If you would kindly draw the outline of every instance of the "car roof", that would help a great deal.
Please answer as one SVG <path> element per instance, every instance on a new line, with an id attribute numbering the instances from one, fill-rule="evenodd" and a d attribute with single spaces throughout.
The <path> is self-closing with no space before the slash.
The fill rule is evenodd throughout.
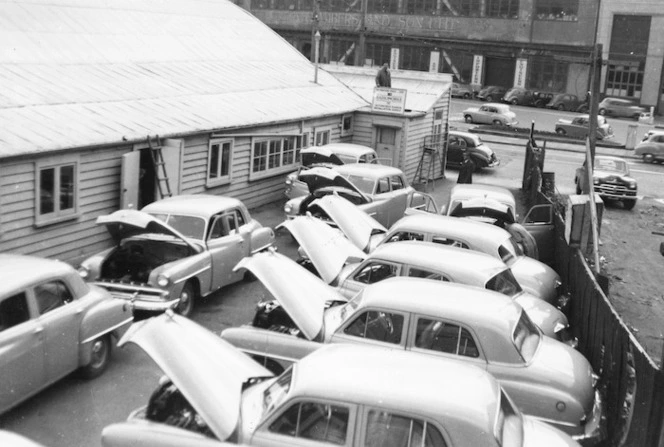
<path id="1" fill-rule="evenodd" d="M 367 153 L 375 153 L 374 149 L 367 146 L 357 144 L 347 143 L 332 143 L 316 147 L 329 150 L 336 154 L 341 154 L 351 156 L 360 156 Z M 311 147 L 303 150 L 306 150 L 310 149 L 314 150 L 315 147 Z"/>
<path id="2" fill-rule="evenodd" d="M 336 166 L 332 169 L 342 174 L 355 175 L 360 175 L 368 177 L 373 177 L 375 178 L 387 175 L 403 175 L 403 171 L 395 167 L 377 164 L 363 163 L 354 163 L 350 164 L 347 164 Z"/>
<path id="3" fill-rule="evenodd" d="M 475 366 L 448 359 L 421 355 L 399 350 L 385 349 L 352 344 L 327 344 L 293 365 L 293 378 L 289 394 L 293 396 L 318 397 L 358 403 L 377 408 L 392 408 L 400 412 L 415 413 L 440 421 L 442 417 L 446 419 L 456 419 L 477 426 L 492 433 L 499 399 L 500 385 L 491 375 Z"/>
<path id="4" fill-rule="evenodd" d="M 509 107 L 508 105 L 499 103 L 485 103 L 484 106 L 488 106 L 505 109 L 508 109 Z"/>
<path id="5" fill-rule="evenodd" d="M 622 158 L 614 156 L 602 155 L 597 155 L 596 154 L 595 159 L 601 159 L 617 161 L 621 162 L 626 163 L 626 160 Z"/>
<path id="6" fill-rule="evenodd" d="M 474 184 L 458 184 L 453 187 L 450 194 L 450 200 L 459 201 L 474 198 L 483 198 L 487 196 L 491 199 L 510 206 L 514 211 L 516 208 L 516 203 L 514 195 L 509 189 L 502 187 L 492 185 L 480 184 L 476 183 Z"/>
<path id="7" fill-rule="evenodd" d="M 7 294 L 12 294 L 28 287 L 34 284 L 56 277 L 61 277 L 70 275 L 75 272 L 72 266 L 67 263 L 50 259 L 27 255 L 13 254 L 0 254 L 0 265 L 2 265 L 3 277 L 2 283 L 0 286 L 0 296 Z"/>
<path id="8" fill-rule="evenodd" d="M 169 214 L 181 214 L 201 217 L 206 219 L 212 216 L 230 208 L 243 208 L 246 212 L 246 208 L 240 200 L 226 196 L 222 196 L 205 194 L 196 194 L 192 195 L 179 195 L 159 200 L 144 207 L 141 211 L 156 214 L 160 213 Z"/>
<path id="9" fill-rule="evenodd" d="M 497 247 L 511 237 L 507 231 L 494 225 L 488 225 L 485 223 L 462 218 L 429 213 L 419 213 L 405 216 L 393 224 L 388 233 L 391 234 L 395 231 L 422 231 L 427 233 L 436 234 L 452 237 L 465 237 L 471 240 L 481 240 L 484 242 L 489 241 L 493 246 Z"/>
<path id="10" fill-rule="evenodd" d="M 490 255 L 475 251 L 431 242 L 411 241 L 400 241 L 380 245 L 368 255 L 368 259 L 379 259 L 432 269 L 454 275 L 457 282 L 470 283 L 483 287 L 488 280 L 497 274 L 507 269 L 506 265 L 500 260 Z"/>

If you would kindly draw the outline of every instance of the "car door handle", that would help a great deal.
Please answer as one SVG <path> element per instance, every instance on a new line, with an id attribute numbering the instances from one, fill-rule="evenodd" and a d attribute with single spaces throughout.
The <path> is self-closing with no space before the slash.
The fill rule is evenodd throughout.
<path id="1" fill-rule="evenodd" d="M 41 338 L 44 329 L 41 326 L 34 329 L 33 333 Z"/>

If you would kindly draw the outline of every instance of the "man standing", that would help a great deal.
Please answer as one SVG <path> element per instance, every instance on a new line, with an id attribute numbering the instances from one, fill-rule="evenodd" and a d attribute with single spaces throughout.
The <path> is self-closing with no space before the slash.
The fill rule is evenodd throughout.
<path id="1" fill-rule="evenodd" d="M 477 167 L 468 153 L 467 149 L 463 149 L 463 161 L 458 174 L 457 183 L 468 183 L 468 184 L 472 183 L 472 174 Z"/>
<path id="2" fill-rule="evenodd" d="M 389 69 L 389 64 L 385 62 L 379 70 L 377 74 L 375 79 L 377 87 L 391 87 L 391 77 Z"/>

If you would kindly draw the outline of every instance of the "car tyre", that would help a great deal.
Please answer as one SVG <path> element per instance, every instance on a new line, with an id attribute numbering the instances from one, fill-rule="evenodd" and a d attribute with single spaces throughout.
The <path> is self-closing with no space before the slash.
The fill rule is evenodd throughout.
<path id="1" fill-rule="evenodd" d="M 624 199 L 622 202 L 625 209 L 628 210 L 632 210 L 634 207 L 636 203 L 636 199 Z"/>
<path id="2" fill-rule="evenodd" d="M 82 367 L 80 371 L 82 376 L 86 379 L 92 379 L 101 375 L 107 368 L 110 362 L 112 347 L 110 334 L 106 334 L 92 341 L 91 346 L 91 353 L 90 362 L 86 365 Z"/>
<path id="3" fill-rule="evenodd" d="M 566 134 L 566 133 L 565 129 L 561 128 L 556 128 L 556 134 L 560 135 L 561 136 L 565 136 Z"/>
<path id="4" fill-rule="evenodd" d="M 512 105 L 518 105 L 519 103 L 517 99 L 515 98 L 516 99 L 512 99 L 511 102 Z"/>
<path id="5" fill-rule="evenodd" d="M 494 126 L 498 126 L 499 127 L 503 125 L 501 121 L 499 120 L 493 120 L 493 124 Z"/>
<path id="6" fill-rule="evenodd" d="M 655 160 L 653 154 L 648 153 L 644 153 L 642 157 L 644 163 L 654 163 Z"/>
<path id="7" fill-rule="evenodd" d="M 602 108 L 600 108 L 598 112 L 600 114 L 598 115 L 606 116 L 607 112 L 606 113 L 606 109 Z"/>
<path id="8" fill-rule="evenodd" d="M 188 281 L 184 286 L 180 294 L 180 300 L 178 304 L 175 308 L 175 311 L 179 314 L 185 317 L 189 317 L 193 311 L 194 305 L 194 300 L 196 295 L 195 288 L 191 281 Z"/>
<path id="9" fill-rule="evenodd" d="M 566 109 L 564 104 L 559 104 L 557 107 L 558 110 L 561 111 L 565 111 Z"/>
<path id="10" fill-rule="evenodd" d="M 488 102 L 492 102 L 493 100 L 493 99 L 492 95 L 487 95 L 489 96 L 486 96 L 485 100 Z"/>
<path id="11" fill-rule="evenodd" d="M 467 92 L 463 94 L 463 99 L 470 99 L 471 97 L 470 93 L 467 93 Z"/>
<path id="12" fill-rule="evenodd" d="M 465 115 L 464 118 L 465 122 L 468 123 L 473 123 L 473 119 L 471 115 Z"/>

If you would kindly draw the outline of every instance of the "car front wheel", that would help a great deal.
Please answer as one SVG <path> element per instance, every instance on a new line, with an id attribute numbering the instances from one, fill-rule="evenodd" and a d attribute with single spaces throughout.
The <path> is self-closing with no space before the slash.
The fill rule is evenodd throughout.
<path id="1" fill-rule="evenodd" d="M 471 96 L 470 93 L 464 93 L 463 96 L 464 99 L 470 99 Z"/>
<path id="2" fill-rule="evenodd" d="M 654 163 L 654 157 L 652 154 L 646 153 L 642 155 L 642 158 L 644 163 Z"/>
<path id="3" fill-rule="evenodd" d="M 633 209 L 636 203 L 636 199 L 626 199 L 622 201 L 623 205 L 626 210 L 630 210 Z"/>
<path id="4" fill-rule="evenodd" d="M 180 300 L 178 304 L 175 309 L 177 313 L 185 317 L 189 317 L 193 311 L 194 305 L 195 292 L 195 288 L 191 282 L 187 282 L 183 288 L 180 294 Z"/>
<path id="5" fill-rule="evenodd" d="M 561 111 L 565 111 L 565 105 L 563 104 L 559 104 L 561 105 L 558 105 L 557 109 Z"/>
<path id="6" fill-rule="evenodd" d="M 562 136 L 566 135 L 566 131 L 562 128 L 556 128 L 556 132 L 557 134 Z"/>
<path id="7" fill-rule="evenodd" d="M 496 126 L 501 126 L 504 124 L 499 120 L 493 120 L 493 125 Z"/>
<path id="8" fill-rule="evenodd" d="M 94 340 L 91 345 L 91 354 L 90 361 L 88 364 L 81 368 L 81 373 L 84 378 L 91 379 L 98 377 L 106 370 L 110 362 L 112 348 L 110 335 L 106 334 Z"/>
<path id="9" fill-rule="evenodd" d="M 465 122 L 468 123 L 473 123 L 473 119 L 471 115 L 465 115 L 464 118 Z"/>
<path id="10" fill-rule="evenodd" d="M 598 112 L 600 115 L 605 116 L 606 114 L 606 110 L 604 108 L 600 108 Z"/>
<path id="11" fill-rule="evenodd" d="M 490 95 L 489 95 L 485 98 L 487 102 L 491 102 L 493 101 L 493 97 Z"/>

